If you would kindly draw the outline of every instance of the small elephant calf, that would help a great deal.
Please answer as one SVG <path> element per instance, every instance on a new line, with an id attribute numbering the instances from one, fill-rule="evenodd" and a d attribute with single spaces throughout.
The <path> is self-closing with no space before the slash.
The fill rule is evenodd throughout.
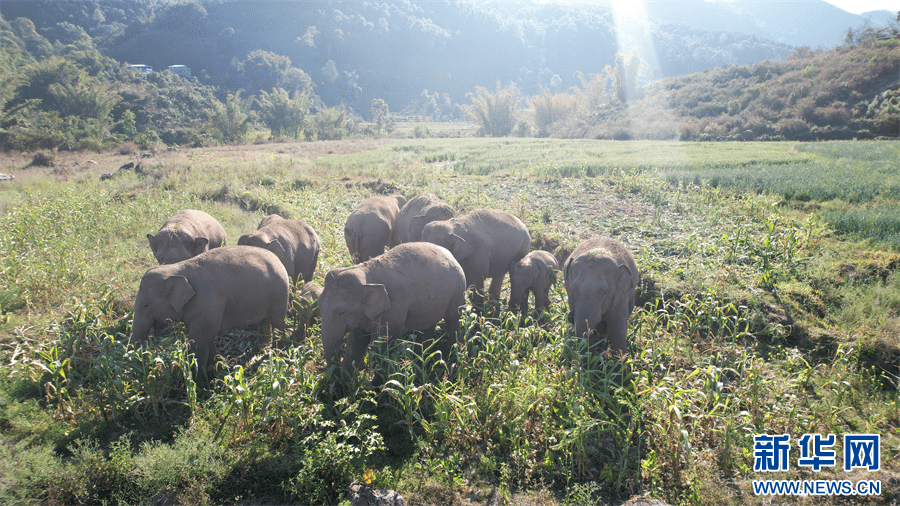
<path id="1" fill-rule="evenodd" d="M 511 295 L 509 305 L 513 311 L 527 312 L 528 306 L 528 292 L 534 293 L 535 307 L 538 311 L 548 309 L 550 305 L 549 291 L 556 282 L 556 273 L 560 270 L 556 258 L 547 251 L 537 250 L 531 252 L 513 266 L 510 272 Z"/>
<path id="2" fill-rule="evenodd" d="M 212 348 L 216 337 L 234 327 L 267 322 L 280 331 L 284 331 L 290 286 L 286 270 L 280 260 L 272 253 L 261 248 L 243 246 L 214 249 L 178 263 L 153 267 L 144 274 L 135 301 L 132 341 L 145 341 L 152 327 L 158 335 L 166 322 L 185 322 L 192 352 L 195 354 L 200 378 L 205 382 L 207 365 L 213 354 Z"/>
<path id="3" fill-rule="evenodd" d="M 300 289 L 293 306 L 299 318 L 299 324 L 293 335 L 296 338 L 302 339 L 306 337 L 307 326 L 315 320 L 320 318 L 320 311 L 318 305 L 318 299 L 323 289 L 320 285 L 310 282 L 303 285 Z"/>

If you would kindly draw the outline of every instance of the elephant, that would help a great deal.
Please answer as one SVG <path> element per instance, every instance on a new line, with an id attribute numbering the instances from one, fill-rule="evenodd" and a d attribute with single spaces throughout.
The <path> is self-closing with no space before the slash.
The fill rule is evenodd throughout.
<path id="1" fill-rule="evenodd" d="M 310 281 L 302 286 L 299 293 L 298 302 L 302 309 L 306 310 L 310 318 L 320 318 L 320 313 L 317 302 L 322 293 L 323 287 Z"/>
<path id="2" fill-rule="evenodd" d="M 320 285 L 310 282 L 303 285 L 300 289 L 294 308 L 297 308 L 297 313 L 300 318 L 300 322 L 293 336 L 298 337 L 305 338 L 307 326 L 315 319 L 320 319 L 320 311 L 318 305 L 318 299 L 323 289 Z"/>
<path id="3" fill-rule="evenodd" d="M 594 349 L 604 330 L 612 353 L 617 356 L 627 352 L 627 321 L 635 305 L 635 291 L 640 279 L 638 269 L 631 253 L 620 241 L 607 237 L 600 236 L 581 242 L 564 263 L 564 280 L 570 310 L 574 319 L 575 335 L 588 337 L 589 349 Z M 601 322 L 605 324 L 605 329 L 598 328 Z"/>
<path id="4" fill-rule="evenodd" d="M 306 282 L 312 281 L 322 244 L 315 230 L 303 221 L 286 219 L 274 213 L 265 217 L 260 223 L 256 231 L 242 235 L 238 241 L 238 245 L 246 245 L 259 247 L 269 250 L 277 256 L 285 267 L 292 284 L 296 284 L 300 278 Z"/>
<path id="5" fill-rule="evenodd" d="M 419 242 L 399 245 L 379 256 L 353 267 L 342 269 L 333 269 L 326 274 L 323 290 L 318 300 L 324 356 L 329 366 L 341 359 L 342 366 L 349 371 L 360 367 L 373 334 L 388 337 L 396 337 L 407 332 L 432 328 L 443 318 L 448 334 L 441 342 L 441 351 L 447 356 L 453 343 L 460 337 L 460 308 L 465 302 L 465 276 L 461 267 L 448 250 L 436 245 Z M 340 353 L 339 346 L 344 336 L 349 333 L 346 354 Z"/>
<path id="6" fill-rule="evenodd" d="M 483 291 L 485 278 L 492 278 L 489 293 L 492 298 L 499 300 L 503 281 L 506 274 L 516 263 L 527 255 L 531 248 L 531 238 L 527 228 L 517 217 L 504 211 L 488 209 L 479 209 L 449 220 L 432 222 L 424 227 L 421 240 L 445 247 L 450 251 L 462 267 L 465 274 L 467 286 L 474 286 L 473 304 L 479 305 L 483 303 Z"/>
<path id="7" fill-rule="evenodd" d="M 219 222 L 207 213 L 198 210 L 186 209 L 178 212 L 165 222 L 155 235 L 147 234 L 150 247 L 159 264 L 163 265 L 176 263 L 198 255 L 206 251 L 223 246 L 226 240 L 226 232 Z"/>
<path id="8" fill-rule="evenodd" d="M 424 227 L 430 222 L 447 220 L 453 218 L 455 213 L 452 207 L 433 194 L 429 193 L 424 193 L 407 202 L 400 210 L 396 220 L 400 243 L 416 242 L 420 241 Z"/>
<path id="9" fill-rule="evenodd" d="M 284 331 L 290 286 L 286 270 L 280 260 L 272 253 L 261 248 L 245 246 L 233 246 L 214 249 L 178 263 L 151 267 L 143 276 L 135 299 L 132 339 L 141 343 L 148 338 L 151 326 L 158 336 L 167 321 L 185 323 L 191 348 L 195 355 L 200 378 L 205 382 L 207 364 L 212 355 L 215 338 L 236 326 L 251 325 L 265 321 L 278 330 Z"/>
<path id="10" fill-rule="evenodd" d="M 560 269 L 556 259 L 550 252 L 539 250 L 531 252 L 515 264 L 510 271 L 510 290 L 511 294 L 509 304 L 513 311 L 527 312 L 528 294 L 530 290 L 534 295 L 536 310 L 547 310 L 550 305 L 549 290 L 556 281 L 556 274 Z"/>
<path id="11" fill-rule="evenodd" d="M 404 196 L 373 196 L 363 201 L 350 215 L 345 224 L 344 233 L 345 241 L 353 263 L 362 263 L 385 252 L 385 247 L 390 248 L 400 244 L 396 222 L 400 209 L 407 203 Z"/>

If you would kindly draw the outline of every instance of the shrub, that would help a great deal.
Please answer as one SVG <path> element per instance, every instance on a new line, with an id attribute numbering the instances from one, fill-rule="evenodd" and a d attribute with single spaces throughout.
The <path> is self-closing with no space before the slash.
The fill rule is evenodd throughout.
<path id="1" fill-rule="evenodd" d="M 54 165 L 56 158 L 56 152 L 37 151 L 33 156 L 30 165 L 33 166 L 49 167 Z"/>

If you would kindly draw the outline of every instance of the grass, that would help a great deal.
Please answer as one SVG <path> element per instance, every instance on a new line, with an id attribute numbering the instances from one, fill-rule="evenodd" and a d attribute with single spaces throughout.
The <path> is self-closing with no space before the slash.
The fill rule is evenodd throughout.
<path id="1" fill-rule="evenodd" d="M 588 504 L 650 494 L 674 504 L 753 504 L 753 434 L 881 433 L 882 469 L 878 474 L 788 471 L 786 479 L 881 479 L 883 494 L 868 501 L 888 503 L 898 492 L 900 347 L 899 256 L 892 238 L 896 145 L 888 142 L 803 144 L 781 143 L 703 144 L 463 138 L 419 141 L 292 143 L 186 150 L 145 161 L 143 171 L 100 182 L 99 174 L 125 161 L 114 153 L 96 154 L 98 166 L 71 163 L 85 154 L 60 154 L 62 167 L 28 168 L 26 155 L 0 160 L 18 179 L 0 188 L 0 478 L 3 503 L 339 503 L 352 481 L 398 490 L 412 504 L 444 504 L 468 497 L 513 504 Z M 534 242 L 563 254 L 588 236 L 599 232 L 622 239 L 634 251 L 643 279 L 629 329 L 629 354 L 621 364 L 591 353 L 571 333 L 562 283 L 553 288 L 549 312 L 521 319 L 501 308 L 491 319 L 465 307 L 462 324 L 470 336 L 454 350 L 453 361 L 401 339 L 371 349 L 365 370 L 349 378 L 325 369 L 316 323 L 309 328 L 311 338 L 280 348 L 260 346 L 254 329 L 238 329 L 217 340 L 218 361 L 210 387 L 197 387 L 180 328 L 139 348 L 128 341 L 133 300 L 141 274 L 154 263 L 145 237 L 181 207 L 199 208 L 219 218 L 232 242 L 271 211 L 302 219 L 315 228 L 325 245 L 315 276 L 320 284 L 328 269 L 350 264 L 341 234 L 346 215 L 372 192 L 435 193 L 462 212 L 488 206 L 513 212 L 529 226 Z M 846 183 L 872 174 L 882 183 L 863 192 Z M 301 322 L 289 318 L 289 332 Z"/>

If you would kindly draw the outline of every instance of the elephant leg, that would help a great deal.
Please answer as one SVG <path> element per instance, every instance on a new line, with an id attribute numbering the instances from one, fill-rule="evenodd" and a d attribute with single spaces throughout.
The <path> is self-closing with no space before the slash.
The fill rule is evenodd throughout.
<path id="1" fill-rule="evenodd" d="M 347 344 L 348 349 L 341 364 L 349 371 L 354 372 L 359 370 L 368 348 L 370 342 L 370 338 L 369 334 L 361 330 L 354 330 L 349 333 Z"/>
<path id="2" fill-rule="evenodd" d="M 214 343 L 215 336 L 209 336 L 204 333 L 195 333 L 189 332 L 189 344 L 190 350 L 194 355 L 197 369 L 195 377 L 203 384 L 208 383 L 207 370 L 209 360 L 213 355 L 212 350 Z"/>
<path id="3" fill-rule="evenodd" d="M 622 307 L 613 309 L 605 320 L 607 323 L 607 337 L 612 355 L 617 356 L 623 355 L 627 353 L 627 323 L 629 312 L 623 304 Z"/>
<path id="4" fill-rule="evenodd" d="M 210 361 L 215 355 L 214 351 L 215 339 L 219 332 L 228 330 L 229 326 L 223 323 L 224 306 L 218 311 L 210 309 L 206 314 L 201 315 L 195 314 L 187 319 L 187 332 L 191 351 L 194 353 L 198 371 L 198 376 L 204 384 L 207 380 L 206 371 Z"/>
<path id="5" fill-rule="evenodd" d="M 472 288 L 471 302 L 477 307 L 483 306 L 485 300 L 484 291 L 484 284 L 485 278 L 482 276 L 474 276 L 468 286 Z M 467 276 L 467 282 L 470 280 Z"/>
<path id="6" fill-rule="evenodd" d="M 493 300 L 500 300 L 502 286 L 506 273 L 504 273 L 499 276 L 495 276 L 492 280 L 489 289 L 489 294 Z"/>

